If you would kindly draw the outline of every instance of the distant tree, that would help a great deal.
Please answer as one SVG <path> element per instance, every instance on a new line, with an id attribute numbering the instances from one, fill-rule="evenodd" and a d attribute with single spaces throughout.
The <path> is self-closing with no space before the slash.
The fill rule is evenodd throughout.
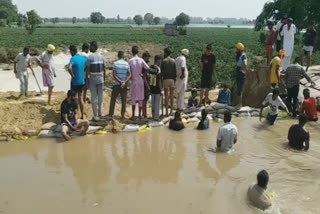
<path id="1" fill-rule="evenodd" d="M 25 22 L 25 27 L 29 34 L 33 34 L 38 26 L 42 23 L 42 21 L 40 17 L 36 12 L 35 10 L 30 10 L 32 11 L 27 12 L 26 23 Z"/>
<path id="2" fill-rule="evenodd" d="M 77 21 L 77 18 L 75 17 L 72 18 L 72 22 L 74 25 Z"/>
<path id="3" fill-rule="evenodd" d="M 22 14 L 18 14 L 17 24 L 20 28 L 23 24 L 24 23 L 26 22 L 26 16 Z"/>
<path id="4" fill-rule="evenodd" d="M 181 13 L 176 17 L 175 22 L 178 26 L 184 26 L 189 24 L 190 23 L 190 19 L 189 15 L 188 15 L 184 13 Z"/>
<path id="5" fill-rule="evenodd" d="M 105 17 L 99 12 L 94 12 L 92 13 L 91 13 L 90 17 L 90 21 L 95 24 L 101 24 L 105 21 Z"/>
<path id="6" fill-rule="evenodd" d="M 6 27 L 6 20 L 4 19 L 0 19 L 0 27 Z"/>
<path id="7" fill-rule="evenodd" d="M 60 21 L 58 17 L 54 17 L 56 18 L 52 18 L 51 21 L 54 25 L 55 24 L 59 22 Z"/>
<path id="8" fill-rule="evenodd" d="M 140 15 L 136 15 L 134 18 L 135 23 L 138 25 L 142 25 L 143 23 L 143 17 Z"/>
<path id="9" fill-rule="evenodd" d="M 13 22 L 17 21 L 18 16 L 17 7 L 15 4 L 14 6 L 11 0 L 0 0 L 0 19 L 6 20 L 4 21 L 8 24 L 11 24 L 9 23 Z"/>
<path id="10" fill-rule="evenodd" d="M 150 13 L 146 13 L 144 17 L 144 21 L 148 23 L 150 26 L 152 24 L 153 20 L 153 14 Z"/>
<path id="11" fill-rule="evenodd" d="M 160 17 L 156 17 L 153 19 L 153 23 L 156 25 L 159 25 L 161 21 Z"/>
<path id="12" fill-rule="evenodd" d="M 120 18 L 121 19 L 119 14 L 118 16 L 117 14 L 117 22 L 120 22 Z"/>

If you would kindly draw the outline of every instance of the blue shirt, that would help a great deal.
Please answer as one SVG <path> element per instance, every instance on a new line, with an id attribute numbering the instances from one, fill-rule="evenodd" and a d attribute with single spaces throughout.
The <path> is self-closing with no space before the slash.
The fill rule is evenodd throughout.
<path id="1" fill-rule="evenodd" d="M 130 67 L 128 63 L 125 60 L 121 59 L 117 61 L 116 61 L 113 66 L 113 71 L 114 71 L 116 76 L 123 82 L 127 80 L 128 74 L 130 71 Z M 115 85 L 120 85 L 120 83 L 116 80 L 114 84 Z"/>
<path id="2" fill-rule="evenodd" d="M 229 105 L 230 107 L 231 103 L 231 92 L 228 88 L 227 90 L 221 89 L 219 93 L 218 102 L 218 103 L 225 104 Z"/>
<path id="3" fill-rule="evenodd" d="M 207 117 L 205 120 L 199 122 L 197 129 L 200 130 L 205 130 L 209 129 L 209 121 Z"/>
<path id="4" fill-rule="evenodd" d="M 70 59 L 70 63 L 68 64 L 72 65 L 72 70 L 75 76 L 71 81 L 71 84 L 75 86 L 84 85 L 85 83 L 85 69 L 87 61 L 86 58 L 83 57 L 77 54 Z"/>

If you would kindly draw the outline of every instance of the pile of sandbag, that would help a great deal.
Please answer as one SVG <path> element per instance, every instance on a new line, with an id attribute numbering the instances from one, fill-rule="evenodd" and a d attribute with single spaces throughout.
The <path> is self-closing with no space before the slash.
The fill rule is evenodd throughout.
<path id="1" fill-rule="evenodd" d="M 62 128 L 62 126 L 51 122 L 44 124 L 41 128 L 41 130 L 38 136 L 42 138 L 62 138 L 61 132 Z M 94 134 L 99 131 L 103 129 L 103 127 L 99 126 L 89 126 L 89 128 L 87 132 L 87 134 Z M 78 136 L 81 134 L 78 132 L 71 132 L 70 135 L 73 136 Z"/>

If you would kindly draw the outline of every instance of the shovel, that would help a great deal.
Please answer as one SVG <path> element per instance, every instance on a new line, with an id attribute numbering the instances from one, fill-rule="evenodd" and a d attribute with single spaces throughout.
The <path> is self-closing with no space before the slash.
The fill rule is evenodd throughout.
<path id="1" fill-rule="evenodd" d="M 40 94 L 35 95 L 37 96 L 41 96 L 43 94 L 38 81 L 35 74 L 34 70 L 30 67 L 30 68 L 35 79 L 39 89 L 40 93 Z"/>

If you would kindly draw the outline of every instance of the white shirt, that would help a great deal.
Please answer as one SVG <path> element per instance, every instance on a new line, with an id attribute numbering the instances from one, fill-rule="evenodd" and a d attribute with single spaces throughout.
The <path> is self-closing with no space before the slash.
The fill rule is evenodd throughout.
<path id="1" fill-rule="evenodd" d="M 40 57 L 39 56 L 40 63 L 41 61 L 42 66 L 47 65 L 48 65 L 48 69 L 43 68 L 42 71 L 44 72 L 48 72 L 52 74 L 52 75 L 55 74 L 54 62 L 53 58 L 53 54 L 49 54 L 46 50 L 45 53 L 44 51 Z"/>
<path id="2" fill-rule="evenodd" d="M 221 149 L 223 152 L 227 152 L 231 150 L 233 147 L 235 141 L 236 141 L 238 133 L 237 127 L 230 122 L 228 123 L 226 123 L 222 126 L 220 128 L 218 132 L 218 136 L 216 140 L 221 141 Z"/>
<path id="3" fill-rule="evenodd" d="M 89 54 L 85 52 L 81 52 L 77 54 L 80 54 L 78 55 L 85 57 L 87 60 L 89 56 Z"/>
<path id="4" fill-rule="evenodd" d="M 278 32 L 277 36 L 277 40 L 280 41 L 281 40 L 280 31 L 281 27 L 283 24 L 280 20 L 275 27 L 276 31 Z"/>
<path id="5" fill-rule="evenodd" d="M 286 106 L 283 102 L 281 98 L 278 96 L 274 101 L 272 97 L 274 95 L 271 93 L 269 93 L 265 99 L 263 103 L 263 105 L 269 104 L 269 114 L 272 115 L 277 115 L 279 111 L 278 109 L 279 107 L 280 106 L 284 108 L 286 108 Z"/>
<path id="6" fill-rule="evenodd" d="M 282 33 L 281 31 L 281 36 L 285 37 L 284 38 L 283 43 L 283 48 L 286 53 L 286 56 L 291 56 L 293 52 L 294 46 L 294 36 L 296 33 L 296 27 L 293 23 L 292 25 L 291 23 L 290 30 L 287 23 L 283 28 Z"/>
<path id="7" fill-rule="evenodd" d="M 182 55 L 177 58 L 176 59 L 176 76 L 177 74 L 176 81 L 176 89 L 179 93 L 181 90 L 185 90 L 187 88 L 188 78 L 188 72 L 187 68 L 186 57 Z M 180 77 L 182 73 L 182 68 L 186 68 L 185 69 L 184 75 L 185 73 L 185 77 L 186 78 L 182 79 Z"/>
<path id="8" fill-rule="evenodd" d="M 29 54 L 26 56 L 22 53 L 20 53 L 16 56 L 15 61 L 17 64 L 17 68 L 16 66 L 17 72 L 27 72 L 27 67 L 31 65 L 31 56 Z"/>

